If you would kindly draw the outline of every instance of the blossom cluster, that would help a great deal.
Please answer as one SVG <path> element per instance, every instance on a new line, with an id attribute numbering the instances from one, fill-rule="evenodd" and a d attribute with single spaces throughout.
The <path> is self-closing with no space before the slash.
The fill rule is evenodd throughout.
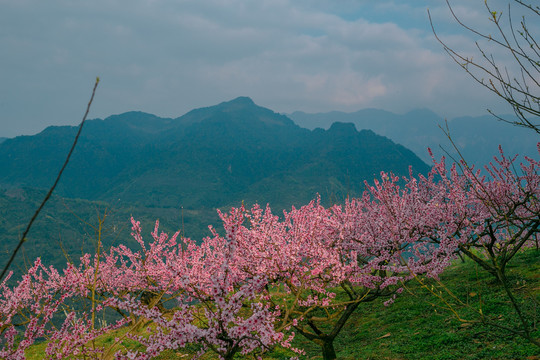
<path id="1" fill-rule="evenodd" d="M 324 207 L 318 198 L 305 206 L 274 215 L 269 207 L 235 208 L 226 213 L 219 212 L 224 227 L 224 236 L 211 227 L 211 235 L 198 244 L 192 240 L 160 233 L 157 221 L 149 244 L 143 240 L 140 223 L 132 219 L 132 234 L 140 248 L 135 250 L 122 245 L 110 248 L 106 253 L 82 255 L 79 266 L 69 264 L 61 271 L 44 266 L 38 258 L 16 286 L 10 287 L 5 279 L 0 286 L 0 359 L 24 359 L 26 349 L 40 339 L 48 339 L 46 354 L 51 359 L 89 356 L 96 358 L 109 356 L 112 349 L 96 348 L 92 341 L 105 333 L 127 325 L 132 331 L 127 335 L 143 345 L 144 350 L 136 352 L 123 348 L 121 338 L 114 342 L 116 357 L 120 359 L 150 359 L 167 350 L 179 350 L 190 344 L 198 345 L 200 355 L 211 350 L 223 359 L 231 359 L 237 354 L 260 354 L 277 345 L 290 348 L 295 329 L 303 333 L 303 322 L 317 309 L 342 313 L 353 304 L 385 295 L 388 305 L 401 290 L 401 283 L 419 275 L 436 277 L 447 267 L 458 252 L 477 248 L 482 251 L 514 251 L 538 241 L 540 204 L 540 162 L 530 158 L 520 166 L 519 175 L 514 169 L 515 159 L 509 159 L 502 155 L 486 168 L 484 174 L 462 163 L 447 170 L 444 161 L 437 162 L 428 176 L 411 174 L 403 179 L 384 172 L 359 198 L 347 199 L 344 204 Z M 125 317 L 110 325 L 97 325 L 93 318 L 105 309 L 114 309 Z M 67 304 L 73 299 L 88 299 L 93 303 L 90 311 L 78 311 Z M 148 322 L 152 323 L 142 335 L 135 331 Z M 164 306 L 165 299 L 175 299 L 174 306 Z M 340 298 L 340 292 L 347 293 L 348 299 Z"/>

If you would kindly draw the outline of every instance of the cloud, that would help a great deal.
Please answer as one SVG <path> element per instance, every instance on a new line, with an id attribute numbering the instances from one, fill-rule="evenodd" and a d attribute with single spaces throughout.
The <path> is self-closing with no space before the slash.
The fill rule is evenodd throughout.
<path id="1" fill-rule="evenodd" d="M 311 112 L 337 110 L 353 111 L 365 107 L 378 107 L 392 111 L 405 112 L 417 107 L 429 107 L 444 116 L 480 113 L 490 101 L 489 95 L 479 91 L 463 73 L 444 53 L 432 35 L 426 12 L 428 5 L 445 41 L 458 49 L 473 52 L 475 43 L 450 20 L 445 3 L 440 1 L 276 0 L 106 0 L 76 2 L 68 0 L 34 0 L 0 1 L 2 7 L 0 41 L 3 51 L 0 64 L 4 70 L 0 75 L 0 136 L 12 136 L 23 133 L 35 133 L 50 124 L 76 124 L 88 98 L 96 74 L 102 79 L 91 115 L 100 117 L 131 110 L 140 110 L 174 118 L 196 107 L 211 105 L 241 95 L 252 96 L 257 103 L 281 112 L 300 110 Z M 454 1 L 457 11 L 474 24 L 483 19 L 482 4 L 473 6 L 469 0 Z"/>

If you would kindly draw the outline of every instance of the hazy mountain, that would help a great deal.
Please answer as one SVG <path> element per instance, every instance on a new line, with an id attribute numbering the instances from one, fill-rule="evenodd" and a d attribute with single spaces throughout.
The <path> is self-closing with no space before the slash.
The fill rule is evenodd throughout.
<path id="1" fill-rule="evenodd" d="M 428 147 L 432 148 L 437 158 L 444 154 L 440 146 L 453 155 L 456 154 L 449 140 L 439 126 L 446 128 L 445 120 L 428 109 L 418 109 L 402 115 L 376 109 L 366 109 L 351 113 L 334 112 L 311 114 L 296 112 L 289 115 L 297 124 L 308 129 L 322 128 L 327 129 L 336 121 L 354 123 L 358 129 L 369 129 L 409 148 L 430 165 L 431 160 L 427 151 Z M 490 115 L 476 117 L 462 117 L 449 120 L 448 125 L 453 140 L 469 163 L 486 164 L 493 159 L 493 156 L 498 154 L 498 145 L 501 144 L 506 154 L 517 154 L 538 157 L 536 143 L 540 140 L 537 134 L 527 129 L 519 128 L 498 120 Z"/>

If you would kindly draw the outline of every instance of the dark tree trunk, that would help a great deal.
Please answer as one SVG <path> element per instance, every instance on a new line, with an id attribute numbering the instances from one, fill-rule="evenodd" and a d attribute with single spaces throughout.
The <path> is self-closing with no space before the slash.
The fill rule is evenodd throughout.
<path id="1" fill-rule="evenodd" d="M 323 359 L 326 360 L 333 360 L 337 359 L 333 343 L 333 339 L 327 339 L 329 338 L 325 339 L 322 345 Z"/>

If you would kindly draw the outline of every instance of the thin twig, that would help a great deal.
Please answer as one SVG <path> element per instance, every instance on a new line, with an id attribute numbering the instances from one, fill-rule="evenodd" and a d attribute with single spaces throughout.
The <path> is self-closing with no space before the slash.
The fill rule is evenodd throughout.
<path id="1" fill-rule="evenodd" d="M 35 220 L 41 211 L 44 206 L 51 196 L 59 181 L 68 163 L 80 136 L 82 129 L 88 115 L 99 81 L 99 77 L 97 77 L 94 86 L 90 100 L 87 106 L 86 111 L 82 120 L 79 126 L 78 132 L 75 138 L 71 148 L 61 169 L 58 174 L 56 179 L 54 183 L 46 195 L 41 204 L 34 214 L 27 226 L 17 246 L 14 250 L 8 262 L 4 267 L 0 276 L 0 281 L 3 279 L 6 273 L 16 256 L 18 252 L 21 248 L 23 244 L 27 240 L 26 238 Z"/>

